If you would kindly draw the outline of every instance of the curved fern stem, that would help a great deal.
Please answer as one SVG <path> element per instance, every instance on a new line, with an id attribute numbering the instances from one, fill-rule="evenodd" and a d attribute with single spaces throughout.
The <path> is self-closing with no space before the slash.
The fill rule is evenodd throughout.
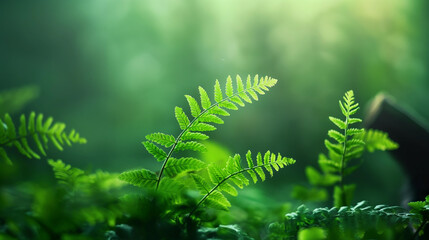
<path id="1" fill-rule="evenodd" d="M 253 85 L 252 87 L 248 88 L 245 89 L 241 91 L 237 91 L 236 93 L 231 95 L 224 98 L 220 101 L 216 102 L 206 109 L 205 109 L 198 114 L 181 132 L 177 137 L 174 143 L 170 149 L 164 161 L 157 178 L 155 190 L 158 190 L 164 171 L 168 161 L 171 157 L 177 145 L 181 140 L 181 138 L 193 125 L 199 118 L 209 111 L 215 107 L 218 107 L 221 103 L 232 99 L 233 98 L 238 97 L 243 94 L 247 93 L 251 91 L 255 91 L 259 90 L 260 86 L 261 85 Z"/>
<path id="2" fill-rule="evenodd" d="M 239 171 L 233 173 L 229 175 L 222 180 L 217 184 L 201 198 L 197 205 L 191 210 L 188 217 L 191 217 L 193 214 L 204 201 L 218 188 L 224 183 L 232 177 L 239 174 L 251 171 L 258 168 L 262 168 L 272 164 L 273 163 L 265 163 L 267 164 L 258 165 L 253 167 L 245 168 Z"/>
<path id="3" fill-rule="evenodd" d="M 412 238 L 413 239 L 418 239 L 419 233 L 419 232 L 423 230 L 426 225 L 428 224 L 428 220 L 424 221 L 422 223 L 418 228 L 414 234 Z"/>
<path id="4" fill-rule="evenodd" d="M 29 132 L 29 133 L 25 135 L 21 135 L 14 138 L 8 139 L 6 142 L 0 143 L 0 147 L 7 146 L 7 145 L 19 140 L 23 139 L 24 138 L 31 137 L 29 136 L 34 137 L 34 135 L 38 134 L 39 135 L 45 134 L 47 135 L 51 133 L 48 131 L 39 131 L 37 130 L 33 132 Z M 81 141 L 84 142 L 86 141 Z"/>

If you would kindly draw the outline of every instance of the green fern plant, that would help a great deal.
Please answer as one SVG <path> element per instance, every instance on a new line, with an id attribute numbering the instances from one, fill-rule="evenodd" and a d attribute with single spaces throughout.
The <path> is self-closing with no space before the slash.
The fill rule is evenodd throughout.
<path id="1" fill-rule="evenodd" d="M 40 155 L 30 147 L 29 141 L 33 141 L 42 156 L 46 156 L 46 150 L 50 141 L 57 149 L 62 151 L 65 144 L 71 146 L 72 143 L 78 143 L 82 144 L 86 143 L 86 139 L 82 137 L 75 130 L 71 130 L 68 134 L 65 130 L 66 124 L 58 122 L 54 123 L 52 116 L 44 120 L 43 118 L 43 114 L 36 115 L 33 111 L 27 119 L 23 113 L 20 117 L 20 123 L 18 127 L 18 132 L 16 131 L 16 127 L 10 115 L 6 113 L 3 119 L 0 118 L 0 159 L 9 164 L 13 164 L 4 147 L 14 147 L 23 155 L 29 158 L 35 158 L 40 159 Z"/>
<path id="2" fill-rule="evenodd" d="M 190 216 L 197 210 L 200 205 L 223 209 L 227 209 L 230 205 L 221 190 L 235 196 L 237 191 L 230 183 L 234 184 L 241 188 L 249 184 L 249 180 L 242 174 L 248 173 L 256 183 L 256 173 L 263 180 L 265 179 L 264 168 L 273 175 L 273 167 L 276 171 L 282 167 L 294 163 L 294 159 L 284 158 L 279 154 L 277 158 L 268 151 L 262 162 L 261 153 L 258 154 L 256 166 L 251 158 L 250 150 L 246 156 L 248 165 L 245 169 L 240 164 L 240 155 L 236 155 L 227 161 L 226 166 L 220 167 L 213 164 L 209 165 L 195 158 L 190 157 L 174 158 L 174 153 L 187 150 L 192 151 L 205 151 L 205 146 L 197 141 L 209 139 L 205 132 L 217 130 L 212 124 L 223 124 L 221 117 L 230 115 L 228 110 L 237 110 L 239 106 L 244 106 L 245 102 L 250 103 L 258 100 L 258 94 L 263 94 L 276 84 L 278 80 L 268 77 L 259 78 L 257 74 L 252 80 L 248 75 L 245 85 L 241 77 L 237 75 L 236 80 L 236 89 L 234 89 L 232 79 L 229 75 L 226 81 L 225 92 L 222 91 L 220 83 L 217 79 L 214 86 L 214 99 L 213 103 L 204 89 L 199 86 L 200 100 L 201 106 L 196 99 L 189 95 L 185 95 L 190 108 L 192 121 L 180 106 L 175 108 L 175 115 L 181 131 L 177 137 L 162 133 L 154 133 L 147 135 L 143 144 L 146 149 L 158 161 L 163 163 L 158 173 L 145 169 L 129 171 L 122 173 L 119 178 L 133 185 L 168 192 L 181 191 L 184 187 L 191 188 L 196 188 L 204 195 L 191 211 Z M 208 169 L 211 184 L 195 172 Z M 192 179 L 188 185 L 184 176 Z M 170 148 L 165 152 L 161 147 Z"/>
<path id="3" fill-rule="evenodd" d="M 387 136 L 388 134 L 378 130 L 366 130 L 363 128 L 356 128 L 351 126 L 363 121 L 359 118 L 353 117 L 359 109 L 359 104 L 355 100 L 353 91 L 346 91 L 343 101 L 339 100 L 339 106 L 344 117 L 344 120 L 330 116 L 329 119 L 339 130 L 332 129 L 328 131 L 328 135 L 332 140 L 326 139 L 324 143 L 328 151 L 328 155 L 322 154 L 319 155 L 318 163 L 322 171 L 322 175 L 318 170 L 310 166 L 306 168 L 306 174 L 311 185 L 325 187 L 335 185 L 334 190 L 334 205 L 338 207 L 350 204 L 356 186 L 352 184 L 345 184 L 344 178 L 360 167 L 363 161 L 355 162 L 351 160 L 355 159 L 359 159 L 365 151 L 372 152 L 376 150 L 391 150 L 395 149 L 399 146 Z M 295 188 L 295 195 L 305 195 L 301 188 Z M 318 189 L 311 189 L 314 193 Z M 326 195 L 319 192 L 320 195 Z"/>

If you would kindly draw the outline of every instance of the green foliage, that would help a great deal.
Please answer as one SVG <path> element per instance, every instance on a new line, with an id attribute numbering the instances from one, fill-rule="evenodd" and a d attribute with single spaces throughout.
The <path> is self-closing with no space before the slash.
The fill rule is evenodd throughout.
<path id="1" fill-rule="evenodd" d="M 33 111 L 27 119 L 24 114 L 20 116 L 20 123 L 17 129 L 9 114 L 6 113 L 3 119 L 0 119 L 0 159 L 9 164 L 13 164 L 7 153 L 5 147 L 11 147 L 15 148 L 23 155 L 29 158 L 35 158 L 40 159 L 40 155 L 30 146 L 30 142 L 34 142 L 34 144 L 42 155 L 46 157 L 46 150 L 50 141 L 57 149 L 62 151 L 64 145 L 71 146 L 72 143 L 78 143 L 82 144 L 86 143 L 86 139 L 81 137 L 75 130 L 71 130 L 68 134 L 65 130 L 66 126 L 64 123 L 54 122 L 52 117 L 50 117 L 45 120 L 43 118 L 43 114 L 36 115 Z"/>
<path id="2" fill-rule="evenodd" d="M 237 75 L 236 80 L 236 86 L 234 90 L 232 78 L 228 76 L 225 87 L 225 93 L 221 89 L 220 83 L 216 80 L 214 88 L 214 102 L 210 99 L 207 93 L 203 88 L 199 86 L 200 102 L 190 95 L 185 95 L 192 118 L 191 120 L 181 107 L 175 107 L 175 116 L 181 130 L 180 134 L 176 137 L 163 133 L 154 133 L 147 135 L 143 144 L 148 152 L 155 157 L 155 159 L 163 164 L 158 174 L 146 169 L 123 172 L 118 178 L 124 181 L 136 186 L 177 194 L 173 201 L 181 203 L 181 199 L 177 197 L 183 188 L 191 189 L 197 189 L 203 196 L 190 212 L 189 216 L 193 215 L 200 205 L 212 208 L 227 210 L 231 205 L 222 192 L 237 196 L 237 189 L 233 185 L 242 188 L 250 183 L 249 179 L 244 174 L 249 175 L 255 184 L 258 180 L 258 175 L 261 180 L 265 180 L 264 168 L 272 176 L 274 172 L 296 161 L 283 157 L 279 153 L 277 156 L 267 151 L 262 159 L 261 153 L 257 155 L 255 163 L 249 150 L 246 156 L 248 166 L 244 169 L 241 165 L 241 157 L 237 153 L 234 157 L 230 157 L 224 166 L 219 166 L 215 163 L 207 164 L 201 160 L 191 157 L 174 158 L 173 154 L 179 151 L 189 151 L 206 152 L 206 147 L 198 140 L 205 140 L 209 138 L 204 132 L 217 130 L 212 124 L 223 124 L 222 116 L 229 116 L 229 110 L 238 110 L 237 105 L 243 106 L 247 103 L 258 100 L 258 94 L 263 94 L 276 84 L 278 80 L 267 77 L 260 78 L 256 75 L 252 80 L 248 75 L 245 86 L 241 77 Z M 205 179 L 204 175 L 199 175 L 198 172 L 207 168 L 209 178 Z M 162 147 L 169 148 L 166 152 Z"/>
<path id="3" fill-rule="evenodd" d="M 205 140 L 209 138 L 204 132 L 217 130 L 212 124 L 223 124 L 222 116 L 229 116 L 228 110 L 234 110 L 238 109 L 236 105 L 244 106 L 242 99 L 246 102 L 251 103 L 251 99 L 246 95 L 249 94 L 254 100 L 258 100 L 257 93 L 262 94 L 277 83 L 277 80 L 268 77 L 260 78 L 256 75 L 253 80 L 248 76 L 245 89 L 240 76 L 237 75 L 236 80 L 237 88 L 234 93 L 231 76 L 227 78 L 227 83 L 225 87 L 225 94 L 228 96 L 224 98 L 219 82 L 217 79 L 214 88 L 214 103 L 212 103 L 206 91 L 201 87 L 199 87 L 200 99 L 201 107 L 196 99 L 189 95 L 185 95 L 188 102 L 193 119 L 191 121 L 181 107 L 175 107 L 175 116 L 181 130 L 177 138 L 171 135 L 162 133 L 153 133 L 146 136 L 147 141 L 144 141 L 143 144 L 148 152 L 152 155 L 159 161 L 164 162 L 160 171 L 155 184 L 152 185 L 157 190 L 166 168 L 170 166 L 169 161 L 171 161 L 173 153 L 177 151 L 197 151 L 204 152 L 206 149 L 204 145 L 194 140 Z M 129 178 L 129 174 L 124 173 L 128 178 L 120 177 L 126 181 L 139 182 Z M 185 167 L 177 167 L 174 169 L 185 171 L 190 170 Z M 156 144 L 169 148 L 168 153 Z M 188 160 L 188 164 L 191 170 L 196 170 L 194 165 L 190 165 Z M 181 172 L 175 172 L 176 175 Z"/>
<path id="4" fill-rule="evenodd" d="M 374 152 L 375 150 L 379 150 L 383 151 L 388 150 L 393 150 L 399 148 L 398 144 L 393 141 L 389 138 L 387 133 L 377 130 L 370 129 L 360 136 L 358 138 L 362 139 L 365 143 L 366 150 L 369 152 Z"/>
<path id="5" fill-rule="evenodd" d="M 123 207 L 117 197 L 124 183 L 117 179 L 118 175 L 101 171 L 89 174 L 80 169 L 71 167 L 60 160 L 48 160 L 56 179 L 55 184 L 47 186 L 29 182 L 18 185 L 14 188 L 3 189 L 0 196 L 0 215 L 3 219 L 7 219 L 7 222 L 0 221 L 0 238 L 7 236 L 16 239 L 74 239 L 78 237 L 88 239 L 101 239 L 109 227 L 113 227 L 118 219 L 123 217 Z"/>
<path id="6" fill-rule="evenodd" d="M 345 119 L 343 120 L 332 116 L 328 118 L 339 130 L 332 129 L 327 132 L 330 139 L 326 139 L 324 143 L 328 151 L 328 155 L 322 154 L 319 155 L 318 163 L 322 173 L 309 165 L 306 169 L 306 175 L 311 185 L 318 187 L 323 187 L 334 186 L 334 205 L 338 207 L 343 206 L 350 205 L 355 189 L 355 185 L 345 185 L 344 178 L 356 170 L 363 162 L 354 163 L 352 160 L 360 158 L 365 151 L 372 152 L 376 150 L 392 150 L 397 148 L 398 144 L 391 140 L 388 136 L 388 134 L 378 130 L 366 130 L 362 128 L 355 128 L 351 126 L 363 121 L 359 118 L 352 117 L 359 109 L 359 104 L 355 102 L 353 91 L 346 91 L 343 101 L 339 100 L 339 107 Z M 301 189 L 301 194 L 295 192 L 294 196 L 301 200 L 305 200 L 305 194 Z"/>
<path id="7" fill-rule="evenodd" d="M 274 223 L 270 225 L 270 239 L 295 239 L 298 235 L 298 239 L 409 239 L 412 232 L 409 227 L 409 223 L 418 220 L 414 213 L 410 213 L 400 207 L 381 205 L 369 206 L 364 200 L 351 207 L 329 208 L 325 207 L 312 210 L 303 205 L 297 208 L 297 211 L 286 214 L 284 223 Z"/>
<path id="8" fill-rule="evenodd" d="M 403 208 L 380 205 L 372 208 L 363 201 L 352 207 L 317 208 L 312 211 L 303 205 L 294 212 L 287 214 L 285 222 L 277 222 L 270 225 L 268 236 L 261 230 L 268 221 L 275 221 L 281 217 L 269 219 L 259 208 L 240 212 L 246 220 L 250 218 L 254 226 L 222 225 L 218 213 L 211 209 L 243 211 L 233 207 L 225 194 L 237 197 L 239 189 L 264 179 L 296 161 L 268 151 L 253 156 L 249 150 L 245 156 L 231 155 L 214 144 L 204 144 L 200 142 L 209 138 L 206 132 L 216 130 L 215 124 L 224 124 L 221 117 L 229 115 L 229 111 L 258 99 L 258 95 L 275 85 L 277 80 L 269 78 L 248 77 L 246 83 L 237 75 L 234 88 L 232 79 L 228 76 L 224 92 L 217 80 L 214 87 L 214 100 L 210 98 L 205 90 L 199 86 L 199 99 L 186 95 L 190 110 L 190 116 L 181 108 L 175 107 L 175 115 L 181 131 L 178 136 L 158 132 L 147 135 L 143 144 L 147 151 L 162 165 L 160 171 L 156 172 L 145 169 L 126 171 L 119 175 L 100 171 L 91 174 L 57 160 L 48 160 L 55 177 L 55 185 L 47 187 L 29 183 L 11 187 L 0 194 L 0 238 L 25 239 L 206 239 L 253 239 L 249 235 L 274 239 L 384 239 L 409 238 L 413 234 L 409 226 L 413 225 L 416 230 L 414 238 L 422 234 L 429 218 L 428 196 L 426 201 L 410 203 L 411 211 L 407 213 Z M 362 162 L 353 163 L 366 151 L 397 149 L 397 144 L 381 131 L 352 128 L 351 125 L 361 122 L 359 118 L 351 117 L 358 111 L 358 104 L 354 102 L 353 91 L 348 91 L 339 106 L 346 120 L 332 117 L 328 118 L 338 129 L 328 131 L 329 140 L 324 141 L 329 154 L 319 154 L 319 165 L 322 172 L 312 167 L 306 168 L 306 175 L 314 188 L 294 187 L 293 196 L 306 201 L 324 201 L 328 198 L 325 187 L 334 186 L 333 190 L 335 206 L 350 205 L 356 185 L 343 183 L 344 177 L 356 170 Z M 50 142 L 61 151 L 63 146 L 87 141 L 72 130 L 66 135 L 63 123 L 53 123 L 52 117 L 43 122 L 43 116 L 31 113 L 28 120 L 22 114 L 20 125 L 16 128 L 8 114 L 1 120 L 0 149 L 3 159 L 7 159 L 5 147 L 13 147 L 28 157 L 41 158 L 29 145 L 29 138 L 42 155 L 46 155 L 47 143 Z M 123 195 L 125 182 L 144 189 L 138 194 Z M 188 151 L 199 152 L 200 159 L 188 155 Z M 218 158 L 224 156 L 230 156 L 223 160 Z"/>
<path id="9" fill-rule="evenodd" d="M 64 197 L 70 200 L 70 204 L 80 204 L 73 210 L 77 212 L 73 216 L 76 220 L 77 223 L 86 223 L 93 225 L 99 222 L 105 222 L 109 225 L 114 225 L 116 220 L 120 216 L 122 216 L 119 205 L 115 204 L 108 206 L 103 204 L 99 205 L 92 205 L 86 200 L 92 200 L 96 197 L 98 198 L 97 194 L 105 195 L 109 192 L 122 187 L 124 183 L 118 179 L 118 174 L 113 174 L 101 171 L 91 174 L 87 174 L 81 169 L 71 167 L 70 165 L 64 163 L 60 160 L 48 160 L 49 165 L 51 165 L 60 190 L 62 189 L 65 193 Z M 108 201 L 115 202 L 113 198 Z"/>
<path id="10" fill-rule="evenodd" d="M 264 154 L 263 161 L 261 153 L 258 153 L 256 159 L 256 165 L 250 151 L 246 155 L 247 167 L 241 167 L 241 157 L 238 153 L 234 157 L 230 157 L 227 162 L 225 167 L 221 168 L 216 164 L 212 164 L 208 167 L 208 171 L 210 178 L 210 184 L 201 177 L 195 174 L 191 175 L 196 187 L 203 196 L 202 198 L 190 213 L 191 216 L 197 208 L 201 205 L 212 208 L 217 208 L 223 210 L 227 210 L 231 205 L 222 192 L 225 192 L 233 196 L 237 196 L 237 191 L 236 187 L 242 188 L 250 183 L 249 179 L 245 174 L 249 176 L 254 183 L 257 183 L 259 177 L 263 182 L 265 179 L 265 174 L 263 170 L 264 168 L 272 177 L 273 173 L 273 168 L 276 172 L 281 168 L 295 163 L 294 159 L 283 157 L 279 154 L 277 156 L 269 151 Z"/>

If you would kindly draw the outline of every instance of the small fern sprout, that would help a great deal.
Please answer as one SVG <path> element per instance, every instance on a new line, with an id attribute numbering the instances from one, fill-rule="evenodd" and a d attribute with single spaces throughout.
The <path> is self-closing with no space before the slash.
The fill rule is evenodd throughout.
<path id="1" fill-rule="evenodd" d="M 43 118 L 43 114 L 36 115 L 33 111 L 27 119 L 23 113 L 20 117 L 20 124 L 17 131 L 12 119 L 9 114 L 5 114 L 3 119 L 0 118 L 0 159 L 11 165 L 13 163 L 8 156 L 4 147 L 14 147 L 23 155 L 29 158 L 35 158 L 40 159 L 40 155 L 30 146 L 29 142 L 33 140 L 39 152 L 44 156 L 46 156 L 46 149 L 48 149 L 48 143 L 50 142 L 58 149 L 62 151 L 64 145 L 70 146 L 74 143 L 85 144 L 87 139 L 81 137 L 74 129 L 67 133 L 65 132 L 66 125 L 63 123 L 54 123 L 52 116 L 44 120 Z"/>
<path id="2" fill-rule="evenodd" d="M 365 151 L 372 152 L 376 150 L 392 150 L 397 148 L 398 144 L 391 140 L 388 136 L 388 134 L 378 130 L 366 130 L 363 128 L 356 128 L 351 126 L 363 121 L 359 118 L 353 117 L 359 109 L 359 104 L 355 102 L 354 93 L 350 90 L 344 94 L 343 101 L 339 100 L 339 105 L 341 112 L 344 116 L 344 120 L 330 116 L 329 119 L 334 125 L 338 127 L 338 130 L 331 129 L 327 132 L 330 139 L 326 139 L 324 143 L 328 151 L 328 155 L 322 154 L 319 155 L 318 163 L 324 174 L 320 174 L 314 167 L 306 167 L 306 174 L 309 180 L 312 185 L 325 187 L 334 185 L 338 183 L 339 185 L 334 187 L 334 205 L 338 207 L 350 204 L 356 186 L 352 184 L 345 185 L 344 180 L 345 176 L 350 174 L 360 167 L 362 161 L 353 164 L 351 160 L 360 158 Z"/>

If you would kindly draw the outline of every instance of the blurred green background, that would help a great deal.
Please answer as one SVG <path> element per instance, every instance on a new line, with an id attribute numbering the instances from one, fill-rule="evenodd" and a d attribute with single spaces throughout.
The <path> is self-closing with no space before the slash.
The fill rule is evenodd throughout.
<path id="1" fill-rule="evenodd" d="M 358 103 L 364 105 L 380 90 L 392 95 L 402 104 L 412 108 L 425 119 L 429 119 L 429 78 L 428 74 L 429 54 L 428 1 L 380 0 L 337 0 L 203 1 L 193 0 L 129 1 L 97 0 L 93 1 L 38 1 L 30 2 L 0 1 L 0 91 L 30 85 L 30 94 L 39 96 L 14 116 L 33 110 L 49 115 L 75 129 L 88 139 L 88 144 L 74 147 L 63 152 L 50 152 L 52 156 L 80 168 L 105 170 L 119 172 L 133 168 L 145 167 L 155 170 L 159 167 L 140 144 L 146 134 L 159 131 L 177 135 L 179 131 L 174 115 L 174 106 L 187 106 L 184 94 L 197 95 L 197 86 L 203 86 L 211 95 L 215 79 L 224 84 L 228 75 L 266 75 L 279 79 L 278 85 L 259 101 L 233 113 L 211 136 L 211 140 L 220 144 L 230 152 L 244 154 L 249 148 L 254 152 L 269 149 L 297 160 L 297 165 L 283 171 L 260 186 L 264 193 L 280 201 L 290 200 L 291 184 L 306 183 L 304 168 L 310 164 L 316 166 L 317 154 L 325 150 L 323 144 L 328 129 L 332 128 L 327 115 L 340 116 L 337 102 L 346 90 L 354 89 Z M 396 164 L 386 153 L 365 156 L 365 163 L 354 177 L 359 183 L 356 200 L 366 199 L 374 203 L 380 202 L 398 204 L 404 175 Z M 27 160 L 28 164 L 39 165 L 39 160 Z"/>

